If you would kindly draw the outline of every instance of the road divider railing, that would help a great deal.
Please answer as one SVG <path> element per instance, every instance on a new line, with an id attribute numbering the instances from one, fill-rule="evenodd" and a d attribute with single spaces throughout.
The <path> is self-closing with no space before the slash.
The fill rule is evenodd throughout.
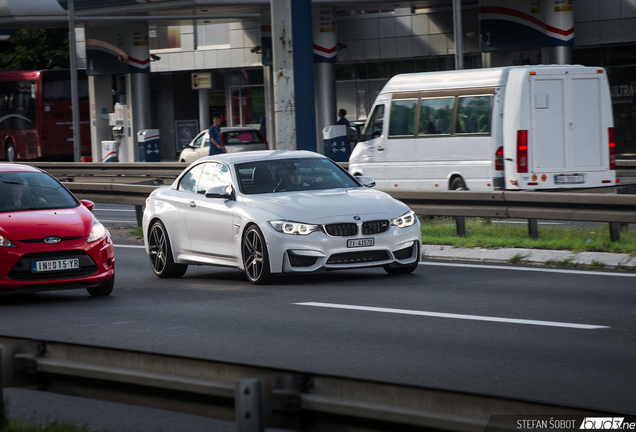
<path id="1" fill-rule="evenodd" d="M 299 430 L 372 430 L 376 431 L 429 430 L 483 432 L 487 424 L 492 432 L 517 430 L 517 422 L 496 428 L 489 421 L 491 415 L 540 416 L 563 415 L 612 415 L 618 413 L 601 413 L 591 409 L 561 406 L 518 399 L 510 399 L 436 389 L 304 372 L 113 348 L 0 336 L 0 406 L 3 387 L 33 388 L 54 393 L 130 404 L 235 421 L 239 431 L 263 431 L 265 427 Z"/>
<path id="2" fill-rule="evenodd" d="M 636 159 L 624 159 L 620 160 L 616 160 L 616 177 L 636 177 Z M 632 155 L 632 157 L 636 157 L 636 155 Z"/>
<path id="3" fill-rule="evenodd" d="M 524 192 L 512 191 L 479 192 L 465 191 L 387 191 L 392 196 L 406 203 L 420 216 L 455 216 L 458 236 L 466 235 L 464 217 L 512 218 L 527 219 L 529 235 L 533 238 L 538 238 L 538 219 L 609 223 L 611 240 L 620 241 L 620 230 L 622 225 L 636 222 L 636 195 L 632 195 L 636 187 L 632 185 L 619 190 L 618 194 L 606 193 L 613 188 L 599 189 L 601 193 L 581 191 Z M 156 188 L 173 182 L 188 164 L 176 162 L 146 163 L 92 163 L 33 162 L 27 163 L 45 170 L 58 178 L 81 199 L 87 199 L 97 202 L 136 205 L 137 221 L 141 225 L 142 208 L 148 195 Z M 616 165 L 630 173 L 636 173 L 636 160 L 619 160 Z"/>
<path id="4" fill-rule="evenodd" d="M 636 195 L 547 192 L 521 192 L 423 191 L 386 191 L 392 196 L 408 205 L 420 216 L 447 216 L 456 218 L 458 235 L 465 236 L 465 217 L 504 218 L 528 219 L 529 235 L 534 238 L 538 237 L 537 220 L 542 219 L 609 223 L 611 239 L 615 241 L 619 241 L 621 224 L 636 223 Z M 78 198 L 105 203 L 126 204 L 141 206 L 145 205 L 145 200 L 158 185 L 121 184 L 117 183 L 93 183 L 63 182 Z"/>
<path id="5" fill-rule="evenodd" d="M 64 162 L 20 162 L 20 163 L 37 167 L 46 171 L 57 178 L 64 181 L 132 183 L 144 182 L 152 184 L 171 184 L 189 164 L 180 162 L 139 163 L 141 162 L 121 163 L 86 163 Z"/>

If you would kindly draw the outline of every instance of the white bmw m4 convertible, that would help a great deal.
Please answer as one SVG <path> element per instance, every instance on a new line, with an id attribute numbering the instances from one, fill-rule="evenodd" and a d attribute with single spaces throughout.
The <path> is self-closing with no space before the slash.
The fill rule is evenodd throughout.
<path id="1" fill-rule="evenodd" d="M 328 270 L 353 269 L 381 266 L 390 274 L 408 274 L 417 268 L 420 256 L 421 233 L 419 219 L 407 206 L 382 192 L 370 189 L 373 183 L 371 178 L 355 178 L 337 164 L 320 154 L 304 151 L 254 151 L 204 157 L 189 165 L 172 185 L 156 189 L 147 200 L 143 220 L 144 242 L 154 273 L 160 278 L 181 277 L 190 265 L 213 265 L 237 268 L 244 271 L 249 281 L 256 284 L 268 283 L 275 275 L 290 273 L 310 273 Z"/>

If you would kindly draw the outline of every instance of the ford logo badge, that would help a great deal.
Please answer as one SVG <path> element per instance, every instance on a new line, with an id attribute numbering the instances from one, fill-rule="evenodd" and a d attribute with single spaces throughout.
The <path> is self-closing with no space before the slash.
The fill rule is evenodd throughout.
<path id="1" fill-rule="evenodd" d="M 44 242 L 48 244 L 55 244 L 60 242 L 61 240 L 61 238 L 55 236 L 51 236 L 44 239 Z"/>
<path id="2" fill-rule="evenodd" d="M 358 221 L 361 220 L 360 216 L 354 216 L 354 218 L 353 216 L 354 220 Z"/>

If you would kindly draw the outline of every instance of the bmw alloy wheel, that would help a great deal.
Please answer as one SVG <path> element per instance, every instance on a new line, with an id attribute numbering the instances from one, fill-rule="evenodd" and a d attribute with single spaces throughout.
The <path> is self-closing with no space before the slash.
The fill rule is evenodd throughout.
<path id="1" fill-rule="evenodd" d="M 149 249 L 151 265 L 154 272 L 159 278 L 177 278 L 182 276 L 187 271 L 187 265 L 174 263 L 170 242 L 165 228 L 161 222 L 156 222 L 151 229 L 148 238 Z"/>
<path id="2" fill-rule="evenodd" d="M 269 265 L 267 249 L 262 233 L 258 227 L 254 225 L 248 228 L 243 240 L 242 249 L 242 253 L 245 272 L 247 277 L 252 283 L 259 284 L 265 283 L 269 280 L 271 275 Z"/>

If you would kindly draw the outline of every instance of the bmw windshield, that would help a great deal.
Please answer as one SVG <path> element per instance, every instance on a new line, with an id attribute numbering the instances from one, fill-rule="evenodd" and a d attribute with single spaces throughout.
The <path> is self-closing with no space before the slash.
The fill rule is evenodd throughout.
<path id="1" fill-rule="evenodd" d="M 250 162 L 236 165 L 236 169 L 239 179 L 241 193 L 247 194 L 259 194 L 311 190 L 319 190 L 339 188 L 353 188 L 362 187 L 357 181 L 338 165 L 325 158 L 301 158 L 299 159 L 286 159 Z"/>

